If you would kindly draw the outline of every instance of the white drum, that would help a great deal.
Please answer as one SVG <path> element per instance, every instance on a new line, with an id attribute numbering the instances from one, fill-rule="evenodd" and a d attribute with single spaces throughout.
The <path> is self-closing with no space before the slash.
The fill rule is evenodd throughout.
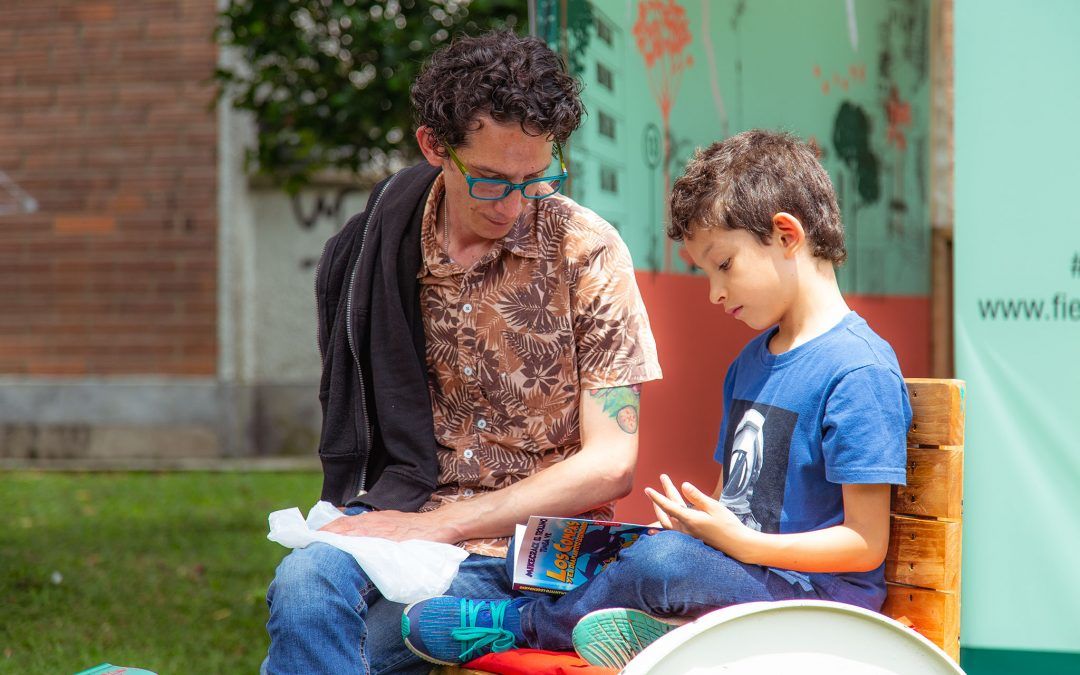
<path id="1" fill-rule="evenodd" d="M 643 651 L 621 671 L 623 675 L 754 675 L 786 673 L 844 675 L 955 675 L 964 673 L 941 649 L 913 630 L 881 614 L 841 603 L 809 600 L 738 604 L 712 612 L 663 636 Z"/>

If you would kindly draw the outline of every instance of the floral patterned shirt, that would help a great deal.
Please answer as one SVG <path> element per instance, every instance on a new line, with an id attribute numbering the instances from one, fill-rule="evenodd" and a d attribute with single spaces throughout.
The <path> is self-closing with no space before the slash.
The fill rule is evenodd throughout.
<path id="1" fill-rule="evenodd" d="M 630 385 L 662 378 L 655 345 L 628 250 L 614 228 L 591 211 L 560 195 L 541 200 L 530 200 L 510 232 L 468 270 L 446 257 L 435 224 L 444 188 L 441 174 L 429 193 L 422 225 L 421 303 L 426 339 L 426 353 L 440 468 L 438 487 L 421 511 L 508 486 L 580 451 L 579 402 L 581 391 Z M 507 538 L 462 541 L 468 551 L 493 556 L 506 555 Z M 603 503 L 581 515 L 588 518 L 612 519 L 613 503 Z"/>

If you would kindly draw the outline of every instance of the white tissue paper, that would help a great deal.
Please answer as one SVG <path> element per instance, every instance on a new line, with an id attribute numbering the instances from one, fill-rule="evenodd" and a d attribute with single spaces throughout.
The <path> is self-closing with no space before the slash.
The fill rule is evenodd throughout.
<path id="1" fill-rule="evenodd" d="M 314 542 L 326 543 L 352 555 L 384 597 L 394 602 L 407 604 L 446 593 L 461 563 L 468 556 L 467 552 L 456 546 L 431 541 L 413 540 L 398 542 L 382 538 L 345 535 L 318 530 L 328 523 L 345 515 L 328 502 L 320 501 L 310 510 L 306 522 L 297 507 L 270 513 L 268 539 L 289 548 L 303 548 Z"/>

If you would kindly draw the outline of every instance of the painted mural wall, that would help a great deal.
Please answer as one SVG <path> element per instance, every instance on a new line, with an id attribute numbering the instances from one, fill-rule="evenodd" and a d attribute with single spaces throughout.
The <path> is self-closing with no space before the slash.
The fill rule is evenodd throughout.
<path id="1" fill-rule="evenodd" d="M 562 52 L 583 84 L 588 117 L 569 147 L 572 195 L 617 226 L 630 247 L 637 269 L 668 272 L 689 271 L 677 251 L 662 235 L 666 192 L 696 148 L 754 127 L 790 130 L 814 144 L 837 189 L 848 235 L 849 261 L 839 274 L 845 292 L 874 295 L 926 295 L 929 282 L 929 229 L 928 168 L 930 101 L 929 0 L 699 0 L 537 0 L 537 31 Z"/>
<path id="2" fill-rule="evenodd" d="M 930 2 L 921 0 L 535 0 L 537 33 L 560 52 L 583 83 L 588 117 L 570 143 L 571 195 L 618 226 L 631 251 L 658 348 L 665 379 L 643 388 L 641 442 L 634 489 L 618 506 L 618 518 L 644 522 L 654 518 L 642 488 L 655 484 L 660 471 L 711 489 L 720 469 L 712 460 L 722 409 L 722 382 L 726 369 L 754 332 L 708 304 L 705 276 L 694 273 L 663 234 L 667 190 L 696 148 L 754 127 L 784 128 L 814 143 L 837 188 L 848 234 L 849 262 L 838 275 L 850 305 L 893 345 L 906 376 L 929 376 L 929 235 L 928 155 L 930 104 Z"/>

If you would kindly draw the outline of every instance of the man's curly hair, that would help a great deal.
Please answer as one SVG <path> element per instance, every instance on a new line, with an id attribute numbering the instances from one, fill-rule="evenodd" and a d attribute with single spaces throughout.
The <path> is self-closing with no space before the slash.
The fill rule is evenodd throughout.
<path id="1" fill-rule="evenodd" d="M 454 147 L 467 145 L 468 134 L 479 129 L 477 115 L 488 115 L 499 123 L 517 122 L 528 135 L 549 137 L 563 144 L 580 124 L 584 111 L 580 96 L 580 84 L 568 74 L 560 58 L 542 41 L 533 37 L 522 37 L 508 31 L 498 31 L 475 37 L 461 37 L 432 55 L 413 84 L 410 92 L 417 126 L 428 126 L 440 142 Z"/>
<path id="2" fill-rule="evenodd" d="M 665 233 L 675 241 L 691 238 L 696 231 L 719 227 L 748 230 L 764 244 L 769 244 L 773 230 L 772 217 L 779 212 L 786 212 L 798 218 L 803 226 L 813 255 L 840 265 L 847 257 L 842 223 L 835 193 L 828 174 L 818 161 L 812 148 L 791 134 L 752 129 L 714 144 L 703 150 L 698 150 L 688 164 L 684 173 L 673 185 L 670 200 L 670 222 Z"/>

